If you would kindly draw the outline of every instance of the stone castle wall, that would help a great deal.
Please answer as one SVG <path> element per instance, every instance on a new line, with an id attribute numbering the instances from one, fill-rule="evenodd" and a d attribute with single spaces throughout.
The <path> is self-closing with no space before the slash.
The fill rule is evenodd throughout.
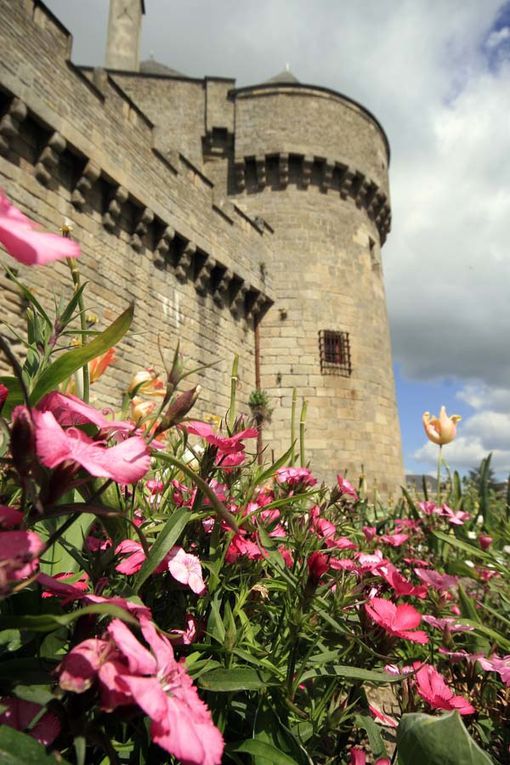
<path id="1" fill-rule="evenodd" d="M 137 303 L 132 333 L 123 341 L 121 359 L 107 375 L 100 394 L 107 397 L 109 380 L 125 387 L 134 369 L 151 363 L 161 370 L 158 342 L 173 352 L 178 338 L 190 368 L 220 362 L 192 380 L 205 383 L 199 411 L 224 412 L 228 404 L 229 374 L 233 352 L 240 353 L 241 403 L 254 387 L 253 317 L 263 314 L 272 300 L 269 281 L 262 282 L 258 262 L 269 260 L 270 239 L 239 208 L 218 195 L 212 182 L 185 156 L 169 146 L 144 113 L 104 71 L 83 73 L 70 62 L 71 36 L 40 2 L 0 0 L 0 186 L 26 213 L 50 230 L 57 230 L 66 216 L 74 222 L 74 235 L 83 247 L 79 266 L 84 279 L 90 281 L 89 296 L 104 328 L 133 300 Z M 65 264 L 19 270 L 42 301 L 51 304 L 69 278 Z M 10 282 L 1 277 L 2 296 L 10 318 L 19 327 L 19 299 Z M 18 266 L 2 253 L 2 263 Z"/>
<path id="2" fill-rule="evenodd" d="M 73 220 L 83 251 L 80 267 L 91 286 L 103 326 L 119 314 L 130 300 L 136 300 L 136 321 L 119 362 L 106 379 L 101 393 L 107 396 L 109 379 L 125 386 L 134 368 L 151 363 L 160 368 L 158 343 L 173 349 L 178 338 L 191 366 L 221 362 L 193 380 L 205 383 L 197 413 L 224 413 L 228 403 L 231 354 L 240 353 L 241 405 L 255 386 L 255 325 L 260 321 L 261 384 L 273 400 L 273 421 L 263 434 L 277 456 L 289 447 L 292 389 L 308 400 L 307 453 L 318 476 L 330 480 L 346 468 L 354 481 L 363 467 L 370 484 L 386 494 L 397 487 L 403 476 L 380 251 L 391 226 L 388 179 L 389 145 L 380 124 L 364 107 L 333 91 L 288 81 L 235 89 L 233 80 L 218 78 L 193 79 L 174 74 L 78 69 L 70 61 L 71 37 L 39 0 L 0 1 L 0 184 L 23 210 L 54 231 L 66 215 Z M 349 334 L 350 373 L 336 374 L 321 362 L 319 334 L 325 330 Z M 49 301 L 67 278 L 65 265 L 27 271 L 41 298 Z M 2 282 L 2 292 L 14 318 L 20 304 L 9 282 Z"/>

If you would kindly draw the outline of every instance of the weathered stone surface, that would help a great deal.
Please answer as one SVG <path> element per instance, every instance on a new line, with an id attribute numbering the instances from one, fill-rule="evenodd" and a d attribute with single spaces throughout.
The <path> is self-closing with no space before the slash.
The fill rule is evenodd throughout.
<path id="1" fill-rule="evenodd" d="M 0 185 L 24 211 L 48 229 L 57 231 L 65 216 L 71 219 L 82 250 L 80 266 L 102 326 L 112 321 L 132 299 L 136 304 L 135 326 L 122 345 L 118 362 L 96 389 L 101 403 L 119 403 L 111 398 L 139 365 L 161 366 L 158 345 L 173 351 L 177 340 L 193 368 L 221 361 L 197 377 L 204 390 L 196 412 L 223 414 L 228 405 L 229 371 L 233 352 L 240 353 L 241 408 L 255 385 L 255 322 L 259 321 L 262 384 L 272 398 L 273 422 L 264 435 L 277 454 L 289 448 L 292 389 L 308 400 L 307 445 L 314 472 L 330 480 L 346 468 L 355 481 L 363 465 L 367 479 L 384 493 L 394 490 L 403 477 L 380 252 L 391 225 L 388 180 L 389 148 L 379 122 L 359 104 L 329 90 L 287 81 L 234 90 L 234 81 L 221 78 L 190 79 L 164 68 L 155 73 L 139 73 L 137 60 L 110 64 L 111 71 L 70 66 L 70 35 L 38 0 L 0 0 Z M 352 369 L 350 376 L 322 375 L 318 339 L 323 329 L 349 333 Z M 47 303 L 69 282 L 65 264 L 20 272 Z M 19 302 L 10 281 L 0 280 L 5 310 L 17 328 L 21 326 Z M 140 11 L 141 0 L 118 0 L 116 6 Z"/>

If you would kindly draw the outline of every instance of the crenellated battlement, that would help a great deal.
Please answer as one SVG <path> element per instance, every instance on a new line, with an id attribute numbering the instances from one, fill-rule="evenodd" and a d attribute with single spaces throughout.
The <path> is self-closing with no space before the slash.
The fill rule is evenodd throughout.
<path id="1" fill-rule="evenodd" d="M 384 243 L 391 227 L 391 209 L 385 192 L 373 181 L 358 170 L 331 159 L 301 154 L 280 153 L 267 155 L 248 156 L 235 161 L 235 173 L 236 191 L 251 194 L 259 192 L 268 187 L 273 191 L 285 191 L 290 184 L 304 190 L 312 186 L 319 188 L 321 192 L 336 194 L 342 200 L 351 199 L 359 209 L 364 209 L 379 231 L 381 245 Z"/>

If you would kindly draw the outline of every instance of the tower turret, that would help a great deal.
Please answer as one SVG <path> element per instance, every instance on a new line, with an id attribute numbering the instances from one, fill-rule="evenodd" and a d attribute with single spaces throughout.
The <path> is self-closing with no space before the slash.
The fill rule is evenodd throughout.
<path id="1" fill-rule="evenodd" d="M 138 71 L 140 59 L 140 45 L 142 16 L 145 12 L 144 0 L 110 0 L 106 60 L 105 64 L 107 68 L 112 69 L 130 71 Z"/>
<path id="2" fill-rule="evenodd" d="M 307 452 L 318 475 L 331 480 L 347 467 L 350 479 L 357 479 L 362 467 L 373 489 L 375 482 L 384 494 L 396 488 L 403 478 L 402 459 L 380 251 L 390 227 L 388 176 L 389 146 L 385 133 L 375 117 L 354 101 L 329 89 L 300 84 L 288 71 L 263 84 L 232 91 L 235 104 L 235 194 L 250 215 L 263 217 L 273 230 L 274 262 L 264 264 L 273 277 L 278 299 L 260 324 L 262 385 L 273 398 L 274 408 L 272 424 L 267 430 L 267 439 L 279 454 L 289 447 L 292 389 L 308 400 Z"/>

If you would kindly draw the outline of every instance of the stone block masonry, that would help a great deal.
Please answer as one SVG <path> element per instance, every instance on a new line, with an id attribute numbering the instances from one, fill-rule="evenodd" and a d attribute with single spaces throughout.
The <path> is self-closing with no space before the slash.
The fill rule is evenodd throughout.
<path id="1" fill-rule="evenodd" d="M 404 479 L 380 252 L 391 226 L 388 176 L 389 144 L 377 118 L 351 99 L 328 89 L 299 83 L 289 72 L 260 85 L 236 89 L 234 80 L 213 77 L 189 78 L 157 62 L 115 58 L 115 32 L 122 33 L 124 52 L 137 52 L 142 11 L 151 12 L 151 2 L 113 0 L 107 69 L 77 68 L 71 63 L 71 36 L 39 0 L 0 0 L 0 183 L 24 212 L 55 231 L 65 216 L 72 219 L 83 251 L 80 267 L 96 301 L 102 325 L 111 321 L 133 299 L 137 305 L 133 331 L 123 344 L 121 357 L 98 390 L 102 402 L 113 404 L 111 381 L 123 388 L 136 368 L 149 363 L 161 368 L 158 344 L 173 350 L 178 338 L 191 366 L 219 363 L 194 379 L 205 388 L 197 412 L 223 414 L 228 405 L 229 373 L 233 352 L 240 354 L 240 401 L 243 408 L 255 384 L 255 334 L 260 340 L 260 380 L 275 410 L 263 437 L 277 456 L 289 447 L 292 392 L 308 400 L 307 440 L 311 466 L 319 478 L 331 481 L 345 469 L 355 482 L 362 467 L 370 487 L 384 494 L 392 493 Z M 51 300 L 68 279 L 64 264 L 22 272 L 44 301 Z M 20 327 L 20 302 L 9 281 L 0 283 L 9 318 Z M 131 23 L 116 31 L 114 10 L 123 17 L 127 7 Z"/>

